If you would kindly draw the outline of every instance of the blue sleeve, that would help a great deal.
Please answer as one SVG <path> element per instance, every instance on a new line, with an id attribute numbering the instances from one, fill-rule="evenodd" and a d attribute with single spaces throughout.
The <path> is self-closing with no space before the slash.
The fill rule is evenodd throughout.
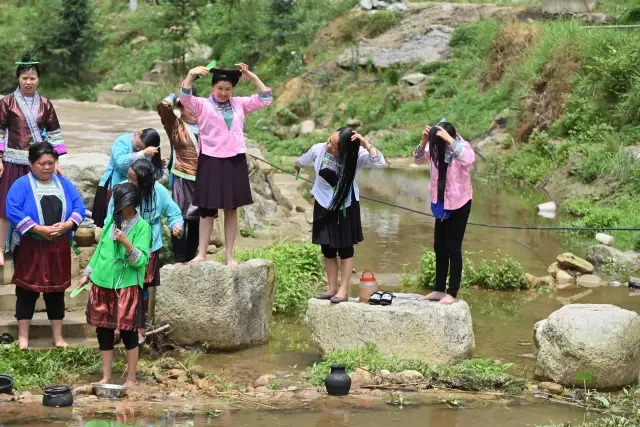
<path id="1" fill-rule="evenodd" d="M 129 135 L 123 135 L 116 139 L 116 140 L 112 147 L 112 156 L 116 170 L 121 176 L 126 177 L 129 168 L 132 162 L 143 157 L 143 152 L 133 152 L 131 139 Z"/>
<path id="2" fill-rule="evenodd" d="M 72 212 L 69 218 L 72 221 L 78 226 L 80 226 L 84 219 L 86 215 L 86 209 L 80 193 L 70 181 L 66 179 L 61 177 L 62 181 L 65 185 L 65 190 L 68 194 L 71 201 L 71 210 Z"/>
<path id="3" fill-rule="evenodd" d="M 172 228 L 178 225 L 184 226 L 184 222 L 181 211 L 177 204 L 173 200 L 170 195 L 168 191 L 163 185 L 157 184 L 156 186 L 156 190 L 162 203 L 161 204 L 161 210 L 160 215 L 166 217 L 170 228 Z"/>
<path id="4" fill-rule="evenodd" d="M 31 218 L 26 212 L 26 206 L 27 196 L 33 197 L 33 191 L 28 184 L 28 176 L 19 179 L 12 185 L 7 195 L 6 202 L 6 211 L 7 217 L 12 226 L 22 235 L 26 234 L 31 229 L 37 225 L 38 218 Z"/>
<path id="5" fill-rule="evenodd" d="M 114 199 L 112 196 L 108 205 L 107 213 L 107 217 L 109 217 L 113 215 L 114 207 Z"/>

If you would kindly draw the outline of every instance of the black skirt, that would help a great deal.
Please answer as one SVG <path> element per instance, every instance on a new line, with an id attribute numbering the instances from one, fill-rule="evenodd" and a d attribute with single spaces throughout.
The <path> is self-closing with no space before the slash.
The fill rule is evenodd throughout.
<path id="1" fill-rule="evenodd" d="M 209 209 L 235 209 L 253 203 L 250 186 L 247 159 L 245 154 L 241 154 L 228 158 L 218 158 L 200 154 L 198 158 L 198 164 L 195 185 L 194 205 L 200 208 Z"/>
<path id="2" fill-rule="evenodd" d="M 343 210 L 335 211 L 329 211 L 323 207 L 316 201 L 314 205 L 312 237 L 312 243 L 320 245 L 326 245 L 336 249 L 347 248 L 364 241 L 363 236 L 360 212 L 360 206 L 358 201 L 352 201 L 350 206 L 346 210 L 346 214 Z"/>
<path id="3" fill-rule="evenodd" d="M 96 226 L 102 228 L 106 219 L 108 212 L 108 206 L 112 196 L 112 190 L 110 184 L 110 177 L 106 182 L 104 187 L 98 185 L 96 192 L 92 209 L 92 218 Z"/>

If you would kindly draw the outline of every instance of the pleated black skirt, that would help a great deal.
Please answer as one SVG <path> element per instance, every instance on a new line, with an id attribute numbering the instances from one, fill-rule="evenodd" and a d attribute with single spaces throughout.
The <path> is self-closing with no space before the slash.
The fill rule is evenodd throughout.
<path id="1" fill-rule="evenodd" d="M 250 186 L 247 159 L 245 154 L 241 154 L 228 158 L 218 158 L 200 154 L 198 158 L 198 164 L 195 185 L 194 203 L 198 208 L 213 209 L 233 209 L 248 205 L 253 203 Z"/>
<path id="2" fill-rule="evenodd" d="M 351 205 L 346 210 L 330 211 L 324 208 L 316 201 L 314 205 L 312 237 L 312 243 L 320 245 L 328 245 L 332 248 L 337 249 L 349 247 L 363 241 L 363 236 L 360 211 L 360 206 L 358 201 L 352 201 Z"/>

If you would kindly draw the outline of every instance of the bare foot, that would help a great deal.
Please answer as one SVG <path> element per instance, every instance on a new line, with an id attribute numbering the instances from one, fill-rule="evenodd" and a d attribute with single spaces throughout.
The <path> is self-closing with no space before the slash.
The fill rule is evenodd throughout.
<path id="1" fill-rule="evenodd" d="M 24 338 L 20 337 L 18 341 L 19 341 L 19 347 L 21 350 L 25 350 L 28 349 L 29 342 L 27 338 Z"/>
<path id="2" fill-rule="evenodd" d="M 227 260 L 226 263 L 229 268 L 234 268 L 238 266 L 239 265 L 238 262 L 232 259 L 231 260 Z"/>
<path id="3" fill-rule="evenodd" d="M 110 378 L 103 378 L 98 382 L 96 383 L 98 384 L 109 384 L 110 382 Z"/>
<path id="4" fill-rule="evenodd" d="M 193 263 L 202 262 L 206 261 L 206 257 L 203 257 L 198 255 L 193 259 L 190 262 L 189 260 L 189 264 Z"/>
<path id="5" fill-rule="evenodd" d="M 63 338 L 53 339 L 53 345 L 57 348 L 67 348 L 68 346 L 68 344 Z"/>
<path id="6" fill-rule="evenodd" d="M 4 255 L 5 251 L 4 249 L 0 249 L 0 266 L 4 266 L 5 262 Z"/>
<path id="7" fill-rule="evenodd" d="M 450 305 L 457 301 L 453 296 L 447 294 L 445 297 L 440 300 L 440 304 L 449 305 Z"/>
<path id="8" fill-rule="evenodd" d="M 439 301 L 443 299 L 446 295 L 444 292 L 439 292 L 435 291 L 437 292 L 432 292 L 424 296 L 418 298 L 419 300 L 424 301 Z"/>

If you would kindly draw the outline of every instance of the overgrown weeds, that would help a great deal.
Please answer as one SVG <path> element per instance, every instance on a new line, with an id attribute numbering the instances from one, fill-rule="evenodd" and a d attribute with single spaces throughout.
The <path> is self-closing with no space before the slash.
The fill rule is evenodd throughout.
<path id="1" fill-rule="evenodd" d="M 465 253 L 465 261 L 463 269 L 462 286 L 490 290 L 513 291 L 526 289 L 528 285 L 522 265 L 514 259 L 508 255 L 497 252 L 495 260 L 483 260 L 476 264 L 469 259 L 469 253 Z M 422 253 L 418 269 L 412 274 L 403 274 L 403 285 L 409 287 L 432 287 L 435 283 L 435 253 L 425 248 Z"/>
<path id="2" fill-rule="evenodd" d="M 410 370 L 419 371 L 424 377 L 424 382 L 431 387 L 443 387 L 471 391 L 499 391 L 509 394 L 520 394 L 524 389 L 526 382 L 524 378 L 517 378 L 508 373 L 512 365 L 508 364 L 502 364 L 480 359 L 467 360 L 449 367 L 442 367 L 428 364 L 419 360 L 404 359 L 396 357 L 382 356 L 375 343 L 370 343 L 356 349 L 332 353 L 325 356 L 321 362 L 315 364 L 307 369 L 303 377 L 315 386 L 323 386 L 325 377 L 329 374 L 331 365 L 340 365 L 345 367 L 348 373 L 355 371 L 359 366 L 365 368 L 374 375 L 384 370 L 394 373 Z"/>
<path id="3" fill-rule="evenodd" d="M 308 300 L 320 287 L 323 273 L 323 267 L 319 246 L 309 243 L 291 243 L 281 242 L 259 249 L 247 249 L 236 252 L 236 260 L 241 261 L 246 261 L 250 259 L 266 259 L 272 261 L 276 270 L 277 284 L 275 301 L 273 309 L 275 313 L 293 314 L 305 307 Z"/>

